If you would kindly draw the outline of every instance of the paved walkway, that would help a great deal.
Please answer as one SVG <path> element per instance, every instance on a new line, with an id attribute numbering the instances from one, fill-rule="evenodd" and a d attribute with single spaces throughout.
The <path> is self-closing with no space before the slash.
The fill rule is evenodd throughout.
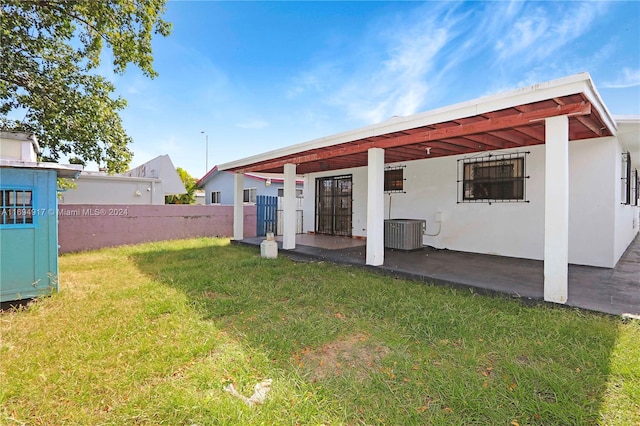
<path id="1" fill-rule="evenodd" d="M 330 237 L 319 235 L 297 235 L 295 250 L 282 250 L 282 243 L 278 241 L 280 253 L 295 258 L 304 257 L 363 267 L 376 272 L 396 275 L 417 280 L 472 288 L 481 293 L 501 293 L 533 300 L 543 300 L 543 262 L 539 261 L 436 249 L 428 247 L 416 251 L 406 252 L 386 249 L 384 266 L 378 267 L 365 266 L 365 241 L 348 238 Z M 616 315 L 628 314 L 640 315 L 640 234 L 634 240 L 614 269 L 574 265 L 569 265 L 569 296 L 567 305 Z M 235 243 L 258 246 L 264 238 L 249 238 Z"/>

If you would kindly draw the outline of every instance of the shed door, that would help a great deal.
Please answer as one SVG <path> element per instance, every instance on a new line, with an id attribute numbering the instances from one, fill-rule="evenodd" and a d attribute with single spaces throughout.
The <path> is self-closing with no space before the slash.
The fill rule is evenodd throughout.
<path id="1" fill-rule="evenodd" d="M 25 170 L 0 167 L 0 301 L 11 301 L 34 297 L 46 293 L 57 287 L 57 251 L 56 174 L 54 170 Z"/>
<path id="2" fill-rule="evenodd" d="M 316 232 L 320 234 L 347 236 L 351 236 L 352 232 L 352 175 L 330 177 L 316 179 Z"/>

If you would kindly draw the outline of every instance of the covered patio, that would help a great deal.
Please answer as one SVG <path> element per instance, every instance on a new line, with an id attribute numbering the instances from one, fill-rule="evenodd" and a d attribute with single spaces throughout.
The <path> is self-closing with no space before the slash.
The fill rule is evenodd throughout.
<path id="1" fill-rule="evenodd" d="M 377 273 L 381 273 L 424 282 L 472 289 L 481 294 L 502 294 L 526 300 L 542 301 L 544 294 L 544 265 L 541 261 L 436 249 L 429 247 L 413 251 L 385 250 L 385 263 L 377 267 L 370 267 L 365 264 L 366 241 L 357 239 L 308 234 L 298 234 L 296 238 L 296 249 L 287 250 L 282 248 L 282 237 L 276 237 L 281 254 L 296 260 L 325 261 L 365 268 Z M 614 269 L 575 265 L 568 265 L 569 295 L 566 305 L 615 315 L 640 315 L 640 235 L 629 247 Z M 262 242 L 263 238 L 247 238 L 233 243 L 257 246 Z"/>
<path id="2" fill-rule="evenodd" d="M 243 172 L 269 172 L 284 173 L 284 231 L 280 247 L 299 254 L 308 252 L 332 260 L 340 260 L 423 277 L 554 302 L 615 313 L 624 313 L 627 307 L 610 308 L 618 298 L 622 304 L 636 288 L 614 291 L 599 287 L 611 269 L 569 266 L 569 167 L 569 145 L 587 143 L 581 141 L 600 140 L 616 135 L 616 123 L 602 102 L 588 74 L 584 73 L 407 117 L 394 117 L 382 123 L 326 137 L 221 165 L 221 169 L 235 172 L 234 240 L 243 240 Z M 424 249 L 414 253 L 398 253 L 385 248 L 384 237 L 385 203 L 385 165 L 475 155 L 486 152 L 518 149 L 525 152 L 543 146 L 539 180 L 543 187 L 537 205 L 542 207 L 534 221 L 542 223 L 536 241 L 541 241 L 539 251 L 528 260 L 459 252 Z M 366 240 L 353 248 L 322 248 L 318 244 L 306 245 L 295 232 L 295 180 L 297 174 L 311 176 L 357 168 L 365 169 L 366 190 L 362 193 L 360 231 L 365 231 Z M 601 277 L 590 286 L 584 287 L 586 270 Z M 598 293 L 598 303 L 590 307 L 591 295 Z M 452 203 L 446 206 L 450 212 L 463 210 Z M 479 252 L 518 256 L 479 248 Z M 435 222 L 440 223 L 443 216 L 440 210 L 435 213 Z"/>

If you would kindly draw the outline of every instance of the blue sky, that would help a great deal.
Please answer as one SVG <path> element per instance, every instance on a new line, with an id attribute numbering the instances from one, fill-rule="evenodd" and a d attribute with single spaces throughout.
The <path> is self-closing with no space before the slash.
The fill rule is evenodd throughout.
<path id="1" fill-rule="evenodd" d="M 154 39 L 154 66 L 160 75 L 151 81 L 131 67 L 124 76 L 111 75 L 120 95 L 129 101 L 122 115 L 125 127 L 134 140 L 134 167 L 158 155 L 169 154 L 175 165 L 184 168 L 197 179 L 205 173 L 205 131 L 209 140 L 209 167 L 244 157 L 379 122 L 396 115 L 407 115 L 581 72 L 589 71 L 607 107 L 614 114 L 640 114 L 640 2 L 242 2 L 168 1 L 165 19 L 173 23 L 172 36 Z"/>

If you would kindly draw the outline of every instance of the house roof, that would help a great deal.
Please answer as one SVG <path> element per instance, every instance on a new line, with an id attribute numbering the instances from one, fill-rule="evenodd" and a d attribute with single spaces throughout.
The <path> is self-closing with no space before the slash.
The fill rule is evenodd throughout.
<path id="1" fill-rule="evenodd" d="M 616 133 L 615 121 L 605 107 L 588 73 L 582 73 L 567 77 L 469 101 L 454 105 L 406 117 L 394 117 L 384 122 L 291 146 L 220 165 L 217 169 L 247 173 L 261 172 L 282 173 L 284 164 L 292 163 L 297 165 L 296 172 L 300 174 L 362 166 L 366 166 L 368 162 L 367 151 L 371 148 L 385 148 L 385 163 L 390 163 L 509 148 L 516 148 L 545 143 L 545 118 L 563 115 L 569 115 L 569 140 L 576 140 L 610 136 Z"/>
<path id="2" fill-rule="evenodd" d="M 274 183 L 284 183 L 284 178 L 283 174 L 279 173 L 245 173 L 245 176 L 256 179 L 264 181 L 270 181 Z M 298 176 L 296 178 L 296 184 L 304 184 L 304 179 Z"/>
<path id="3" fill-rule="evenodd" d="M 187 192 L 183 182 L 169 156 L 165 154 L 154 158 L 146 162 L 141 165 L 126 172 L 119 175 L 122 176 L 144 178 L 155 178 L 162 180 L 162 188 L 165 195 L 185 194 Z"/>
<path id="4" fill-rule="evenodd" d="M 284 183 L 284 177 L 282 173 L 245 173 L 246 178 L 247 177 L 264 181 L 269 181 L 275 183 Z M 216 166 L 210 170 L 196 183 L 196 187 L 199 188 L 203 186 L 208 180 L 219 173 L 223 171 L 218 168 L 218 166 Z M 302 185 L 305 181 L 301 178 L 297 176 L 296 183 Z"/>
<path id="5" fill-rule="evenodd" d="M 109 181 L 113 181 L 144 182 L 163 183 L 162 179 L 157 177 L 144 177 L 130 176 L 122 174 L 117 174 L 111 175 L 107 173 L 103 172 L 89 171 L 83 171 L 78 177 L 79 180 Z"/>

